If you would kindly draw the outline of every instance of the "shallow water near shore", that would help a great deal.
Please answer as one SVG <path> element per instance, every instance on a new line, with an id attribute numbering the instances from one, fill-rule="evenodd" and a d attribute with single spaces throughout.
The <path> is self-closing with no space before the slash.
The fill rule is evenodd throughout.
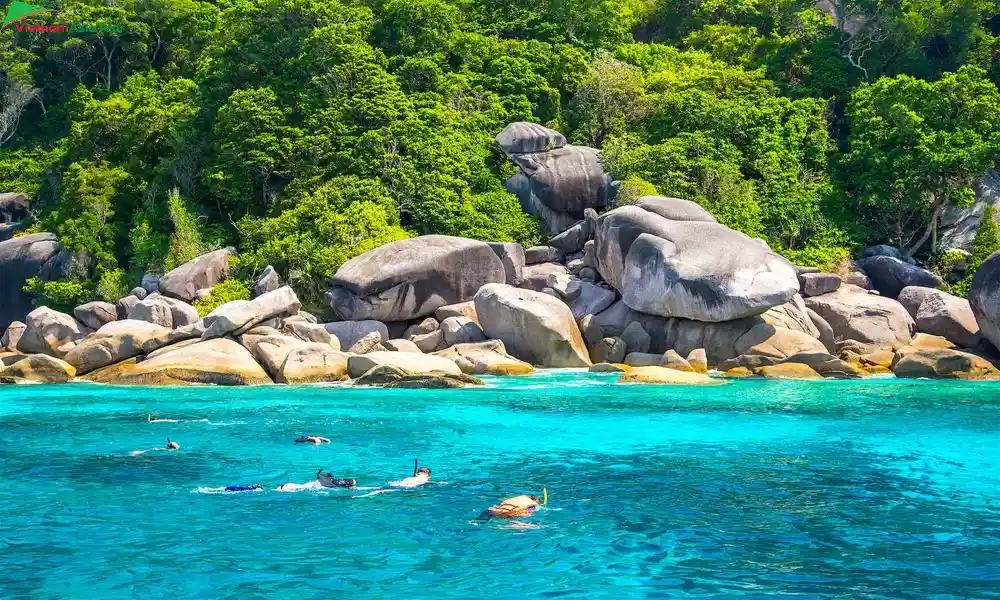
<path id="1" fill-rule="evenodd" d="M 1000 598 L 1000 384 L 885 380 L 800 382 L 751 380 L 706 387 L 619 386 L 613 377 L 563 371 L 522 378 L 490 379 L 485 390 L 383 390 L 340 387 L 130 388 L 76 384 L 64 386 L 0 386 L 0 598 L 319 598 L 345 591 L 354 598 L 764 598 Z M 412 490 L 275 491 L 284 482 L 308 483 L 320 467 L 374 489 L 411 474 L 414 456 L 433 469 L 435 484 Z M 473 521 L 484 508 L 509 495 L 538 492 L 549 489 L 550 503 L 522 526 Z M 292 443 L 305 433 L 327 436 L 333 442 L 315 447 Z M 222 493 L 221 486 L 263 483 L 263 492 Z M 164 445 L 168 436 L 183 448 L 130 456 L 130 452 Z M 147 413 L 178 422 L 146 422 Z"/>

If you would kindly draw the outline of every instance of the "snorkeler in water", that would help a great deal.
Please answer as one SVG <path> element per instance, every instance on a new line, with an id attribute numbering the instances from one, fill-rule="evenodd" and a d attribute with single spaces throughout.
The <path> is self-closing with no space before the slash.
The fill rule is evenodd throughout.
<path id="1" fill-rule="evenodd" d="M 315 444 L 326 443 L 330 443 L 329 439 L 324 437 L 309 435 L 305 436 L 302 436 L 296 439 L 294 443 L 311 443 Z"/>
<path id="2" fill-rule="evenodd" d="M 262 490 L 263 486 L 260 484 L 254 484 L 246 486 L 238 485 L 227 486 L 224 491 L 229 492 L 236 492 L 253 491 Z"/>
<path id="3" fill-rule="evenodd" d="M 427 467 L 419 466 L 419 460 L 414 458 L 414 466 L 413 475 L 397 482 L 392 483 L 393 487 L 412 488 L 422 486 L 430 481 L 431 477 L 431 470 Z"/>
<path id="4" fill-rule="evenodd" d="M 547 489 L 543 489 L 543 494 L 542 499 L 534 495 L 521 495 L 506 499 L 496 505 L 492 506 L 477 517 L 477 520 L 487 520 L 493 518 L 513 518 L 530 516 L 536 512 L 539 507 L 547 504 Z"/>

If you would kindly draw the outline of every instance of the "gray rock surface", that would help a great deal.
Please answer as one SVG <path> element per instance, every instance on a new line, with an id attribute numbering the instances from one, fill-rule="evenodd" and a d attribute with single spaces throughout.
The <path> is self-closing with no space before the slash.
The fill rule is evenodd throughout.
<path id="1" fill-rule="evenodd" d="M 975 273 L 968 295 L 969 302 L 982 334 L 995 347 L 1000 348 L 1000 250 L 986 259 Z"/>
<path id="2" fill-rule="evenodd" d="M 495 139 L 503 152 L 508 155 L 528 153 L 543 152 L 563 147 L 567 144 L 566 138 L 559 132 L 535 123 L 521 121 L 508 124 L 501 133 L 497 135 Z"/>
<path id="3" fill-rule="evenodd" d="M 565 259 L 565 253 L 557 248 L 550 246 L 534 246 L 525 250 L 525 265 L 535 265 L 541 263 L 562 263 Z"/>
<path id="4" fill-rule="evenodd" d="M 559 233 L 569 227 L 578 220 L 578 216 L 555 210 L 544 204 L 534 191 L 532 181 L 524 172 L 519 171 L 507 180 L 504 185 L 506 190 L 517 198 L 523 210 L 527 213 L 538 217 L 544 231 L 553 234 Z"/>
<path id="5" fill-rule="evenodd" d="M 462 373 L 452 360 L 430 354 L 385 351 L 350 357 L 348 364 L 351 378 L 357 378 L 376 366 L 387 365 L 395 367 L 409 374 L 426 373 L 437 371 L 458 375 Z"/>
<path id="6" fill-rule="evenodd" d="M 478 318 L 475 312 L 475 306 L 473 300 L 441 307 L 435 311 L 435 317 L 439 322 L 449 317 L 456 316 L 462 316 L 470 318 L 474 321 L 478 322 Z"/>
<path id="7" fill-rule="evenodd" d="M 46 354 L 60 359 L 85 337 L 86 332 L 72 316 L 42 306 L 34 310 L 27 315 L 25 322 L 26 327 L 17 345 L 18 351 L 27 354 Z"/>
<path id="8" fill-rule="evenodd" d="M 791 264 L 744 235 L 716 223 L 672 221 L 635 206 L 623 206 L 602 215 L 595 236 L 597 257 L 602 278 L 620 291 L 626 305 L 643 313 L 712 322 L 720 322 L 763 313 L 768 309 L 785 303 L 798 291 L 798 279 Z"/>
<path id="9" fill-rule="evenodd" d="M 117 310 L 115 305 L 107 302 L 93 301 L 76 307 L 73 312 L 75 319 L 92 330 L 97 330 L 107 323 L 117 320 Z"/>
<path id="10" fill-rule="evenodd" d="M 439 321 L 433 317 L 427 317 L 408 327 L 402 334 L 404 338 L 408 339 L 412 336 L 417 335 L 423 335 L 437 330 L 440 326 Z"/>
<path id="11" fill-rule="evenodd" d="M 138 302 L 129 309 L 126 319 L 145 321 L 169 328 L 176 328 L 191 324 L 198 321 L 198 313 L 194 307 L 182 301 L 163 296 L 157 293 L 151 293 L 143 300 Z"/>
<path id="12" fill-rule="evenodd" d="M 375 319 L 385 321 L 408 320 L 432 314 L 438 307 L 468 300 L 485 284 L 506 282 L 506 274 L 503 263 L 488 243 L 450 236 L 429 235 L 389 243 L 350 260 L 341 267 L 333 278 L 331 288 L 327 294 L 328 303 L 340 317 L 346 320 Z"/>
<path id="13" fill-rule="evenodd" d="M 365 335 L 351 346 L 350 346 L 347 353 L 356 354 L 366 354 L 380 349 L 382 338 L 380 332 L 372 331 Z"/>
<path id="14" fill-rule="evenodd" d="M 134 295 L 130 295 L 119 299 L 116 303 L 116 315 L 119 320 L 128 318 L 128 315 L 131 310 L 141 299 Z M 144 293 L 144 299 L 146 296 L 145 291 Z"/>
<path id="15" fill-rule="evenodd" d="M 840 276 L 832 273 L 800 273 L 798 276 L 801 295 L 805 297 L 814 296 L 832 292 L 839 288 L 842 282 Z"/>
<path id="16" fill-rule="evenodd" d="M 562 302 L 545 294 L 501 284 L 489 284 L 482 287 L 475 296 L 476 311 L 483 329 L 488 337 L 501 340 L 512 355 L 529 363 L 552 367 L 581 367 L 590 365 L 589 355 L 575 320 L 569 308 Z"/>
<path id="17" fill-rule="evenodd" d="M 494 252 L 501 261 L 505 271 L 505 283 L 516 286 L 520 285 L 522 278 L 522 272 L 525 265 L 525 249 L 520 244 L 514 243 L 490 242 L 489 245 Z"/>
<path id="18" fill-rule="evenodd" d="M 624 360 L 626 353 L 626 344 L 620 337 L 607 337 L 602 339 L 597 343 L 589 347 L 590 358 L 593 363 L 620 363 Z"/>
<path id="19" fill-rule="evenodd" d="M 569 277 L 572 273 L 562 264 L 552 262 L 550 263 L 542 263 L 526 266 L 523 272 L 523 281 L 519 287 L 521 287 L 535 291 L 541 291 L 547 287 L 551 287 L 551 282 L 557 277 Z"/>
<path id="20" fill-rule="evenodd" d="M 486 341 L 486 337 L 480 326 L 474 321 L 466 317 L 450 317 L 441 322 L 440 328 L 443 334 L 444 341 L 447 346 L 452 346 L 456 344 L 461 344 L 476 343 Z"/>
<path id="21" fill-rule="evenodd" d="M 642 196 L 634 204 L 643 209 L 657 214 L 667 219 L 675 221 L 693 221 L 717 223 L 713 215 L 696 203 L 688 200 L 676 198 L 657 196 Z"/>
<path id="22" fill-rule="evenodd" d="M 379 321 L 371 320 L 365 320 L 361 321 L 343 321 L 322 324 L 324 328 L 338 339 L 342 348 L 349 348 L 364 336 L 373 331 L 379 332 L 381 339 L 385 340 L 389 339 L 388 329 L 385 324 Z"/>
<path id="23" fill-rule="evenodd" d="M 16 320 L 23 320 L 26 314 L 32 310 L 32 295 L 22 290 L 26 280 L 39 275 L 46 263 L 56 257 L 61 250 L 61 246 L 56 235 L 51 233 L 36 233 L 0 242 L 0 331 Z"/>
<path id="24" fill-rule="evenodd" d="M 391 351 L 420 353 L 422 352 L 418 346 L 410 340 L 404 339 L 391 339 L 382 343 L 387 349 Z"/>
<path id="25" fill-rule="evenodd" d="M 651 338 L 640 323 L 636 321 L 631 321 L 621 333 L 621 338 L 626 344 L 627 352 L 648 353 L 651 343 Z"/>
<path id="26" fill-rule="evenodd" d="M 876 349 L 893 349 L 908 344 L 916 328 L 913 319 L 900 303 L 892 299 L 870 294 L 860 288 L 850 285 L 843 285 L 835 292 L 805 299 L 807 306 L 814 311 L 830 325 L 837 342 L 845 340 L 855 340 Z"/>
<path id="27" fill-rule="evenodd" d="M 268 265 L 263 272 L 254 286 L 253 295 L 254 298 L 263 294 L 280 288 L 283 284 L 277 272 L 271 265 Z"/>
<path id="28" fill-rule="evenodd" d="M 899 300 L 913 317 L 918 331 L 943 337 L 962 348 L 972 348 L 978 346 L 983 339 L 975 316 L 968 300 L 954 296 L 943 291 L 929 288 L 907 287 L 900 292 Z"/>
<path id="29" fill-rule="evenodd" d="M 566 254 L 570 254 L 582 251 L 585 243 L 589 240 L 593 232 L 592 228 L 593 224 L 587 220 L 581 220 L 553 237 L 549 241 L 548 246 L 556 248 Z"/>
<path id="30" fill-rule="evenodd" d="M 818 338 L 829 353 L 836 353 L 836 337 L 831 327 L 827 321 L 817 313 L 811 309 L 807 309 L 807 313 L 809 317 L 819 334 Z"/>
<path id="31" fill-rule="evenodd" d="M 131 290 L 129 294 L 136 297 L 137 300 L 145 299 L 148 293 L 143 287 L 137 286 Z"/>
<path id="32" fill-rule="evenodd" d="M 298 314 L 301 304 L 291 287 L 284 286 L 276 290 L 268 292 L 249 301 L 241 300 L 226 303 L 216 308 L 204 318 L 206 330 L 202 337 L 207 339 L 229 335 L 240 335 L 254 326 L 277 318 L 294 316 Z"/>
<path id="33" fill-rule="evenodd" d="M 408 339 L 416 345 L 421 352 L 428 353 L 432 353 L 445 347 L 444 334 L 442 330 L 438 329 L 424 334 L 413 335 Z"/>
<path id="34" fill-rule="evenodd" d="M 289 319 L 286 319 L 281 322 L 279 330 L 282 334 L 291 336 L 306 342 L 318 343 L 327 345 L 336 350 L 340 350 L 341 348 L 339 339 L 328 331 L 324 326 L 303 320 L 302 321 Z"/>
<path id="35" fill-rule="evenodd" d="M 864 259 L 861 263 L 862 268 L 871 281 L 873 288 L 879 291 L 881 295 L 890 298 L 896 298 L 904 287 L 913 286 L 936 288 L 942 287 L 945 283 L 936 274 L 893 257 L 887 256 L 874 256 Z"/>
<path id="36" fill-rule="evenodd" d="M 160 277 L 158 289 L 160 294 L 188 302 L 194 301 L 199 290 L 211 287 L 229 277 L 229 268 L 230 259 L 235 253 L 234 248 L 226 248 L 204 254 L 191 260 Z"/>
<path id="37" fill-rule="evenodd" d="M 577 219 L 583 218 L 583 211 L 587 208 L 605 207 L 614 197 L 615 190 L 611 184 L 612 178 L 604 169 L 598 150 L 582 146 L 568 145 L 545 152 L 515 155 L 511 157 L 528 180 L 527 191 L 544 206 Z"/>
<path id="38" fill-rule="evenodd" d="M 26 328 L 26 324 L 19 321 L 14 321 L 8 325 L 0 339 L 0 350 L 5 349 L 12 352 L 16 352 L 18 343 L 22 336 Z"/>

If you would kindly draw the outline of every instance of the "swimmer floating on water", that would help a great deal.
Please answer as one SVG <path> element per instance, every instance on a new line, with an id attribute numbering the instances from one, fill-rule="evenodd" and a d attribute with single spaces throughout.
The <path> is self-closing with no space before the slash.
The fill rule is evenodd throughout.
<path id="1" fill-rule="evenodd" d="M 543 495 L 541 499 L 537 496 L 531 495 L 521 495 L 506 499 L 500 503 L 489 508 L 476 518 L 478 520 L 487 520 L 493 518 L 506 518 L 506 519 L 531 516 L 539 507 L 547 504 L 547 489 L 543 489 Z"/>
<path id="2" fill-rule="evenodd" d="M 157 451 L 168 451 L 179 450 L 180 448 L 179 444 L 167 438 L 167 443 L 165 447 L 161 448 L 155 448 L 144 450 L 137 450 L 130 453 L 131 456 L 136 456 L 144 454 L 148 452 Z"/>
<path id="3" fill-rule="evenodd" d="M 237 485 L 233 485 L 225 487 L 224 491 L 229 492 L 234 492 L 255 491 L 262 490 L 263 486 L 260 484 L 253 484 L 247 486 Z"/>
<path id="4" fill-rule="evenodd" d="M 330 440 L 328 438 L 317 436 L 309 435 L 307 436 L 302 436 L 296 439 L 294 443 L 311 443 L 315 444 L 326 443 L 330 443 Z"/>
<path id="5" fill-rule="evenodd" d="M 329 473 L 323 473 L 322 469 L 318 469 L 316 477 L 316 480 L 305 484 L 289 483 L 282 484 L 278 489 L 282 491 L 299 491 L 308 489 L 331 488 L 354 488 L 356 485 L 356 480 L 352 479 L 341 479 L 335 478 Z"/>

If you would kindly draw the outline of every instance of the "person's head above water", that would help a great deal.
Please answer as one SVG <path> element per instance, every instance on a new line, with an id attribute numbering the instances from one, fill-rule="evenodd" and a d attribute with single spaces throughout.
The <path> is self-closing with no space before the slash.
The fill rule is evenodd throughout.
<path id="1" fill-rule="evenodd" d="M 169 450 L 176 450 L 180 448 L 179 444 L 170 440 L 171 439 L 167 438 L 167 443 L 166 448 Z"/>
<path id="2" fill-rule="evenodd" d="M 424 475 L 428 478 L 432 477 L 431 476 L 431 471 L 429 468 L 425 467 L 419 467 L 416 472 L 416 476 Z"/>

